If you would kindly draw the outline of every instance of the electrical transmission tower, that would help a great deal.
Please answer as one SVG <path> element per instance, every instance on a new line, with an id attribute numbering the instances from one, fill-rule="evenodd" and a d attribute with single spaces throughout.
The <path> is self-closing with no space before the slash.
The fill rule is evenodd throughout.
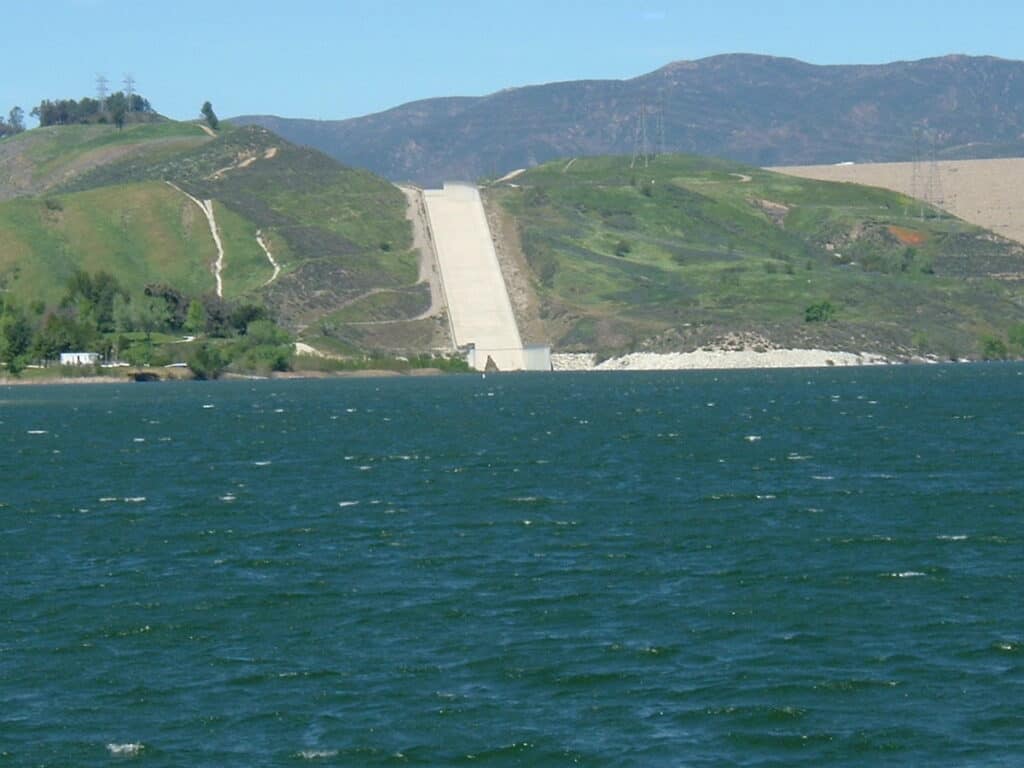
<path id="1" fill-rule="evenodd" d="M 647 111 L 647 105 L 643 104 L 640 112 L 635 135 L 633 153 L 630 168 L 636 167 L 638 160 L 642 158 L 644 167 L 648 167 L 649 163 L 649 152 L 646 115 Z"/>
<path id="2" fill-rule="evenodd" d="M 125 89 L 125 93 L 127 100 L 127 112 L 133 112 L 133 96 L 135 92 L 135 78 L 129 73 L 124 75 L 123 85 Z"/>
<path id="3" fill-rule="evenodd" d="M 921 161 L 921 147 L 922 133 L 920 128 L 915 127 L 913 130 L 913 151 L 911 175 L 911 186 L 910 195 L 919 207 L 919 214 L 922 221 L 924 217 L 924 205 L 925 191 L 922 180 Z"/>
<path id="4" fill-rule="evenodd" d="M 99 73 L 96 78 L 96 86 L 97 98 L 99 102 L 100 110 L 103 113 L 106 109 L 106 103 L 109 91 L 108 86 L 109 82 L 105 75 Z"/>
<path id="5" fill-rule="evenodd" d="M 666 153 L 664 123 L 664 107 L 665 103 L 664 94 L 661 94 L 658 116 L 658 154 L 662 155 Z"/>
<path id="6" fill-rule="evenodd" d="M 926 201 L 935 208 L 940 209 L 944 206 L 945 202 L 942 188 L 941 177 L 938 161 L 938 136 L 936 131 L 930 133 L 929 152 L 929 163 L 926 190 Z"/>

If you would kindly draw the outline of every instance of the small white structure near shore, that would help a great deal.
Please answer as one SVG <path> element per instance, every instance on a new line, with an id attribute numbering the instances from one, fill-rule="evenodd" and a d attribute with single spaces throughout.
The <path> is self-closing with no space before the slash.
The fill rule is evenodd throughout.
<path id="1" fill-rule="evenodd" d="M 93 352 L 66 352 L 60 354 L 60 365 L 65 366 L 85 366 L 94 365 L 100 362 L 100 357 L 99 353 Z"/>

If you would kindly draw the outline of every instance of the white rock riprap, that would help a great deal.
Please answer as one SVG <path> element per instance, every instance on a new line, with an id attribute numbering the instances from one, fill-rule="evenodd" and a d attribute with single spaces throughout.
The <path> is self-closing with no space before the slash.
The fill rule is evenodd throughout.
<path id="1" fill-rule="evenodd" d="M 551 353 L 552 371 L 585 371 L 594 370 L 596 358 L 593 353 Z"/>
<path id="2" fill-rule="evenodd" d="M 857 353 L 810 349 L 774 349 L 765 351 L 743 350 L 701 350 L 683 353 L 632 353 L 624 356 L 608 359 L 596 365 L 593 354 L 552 354 L 552 363 L 554 371 L 576 371 L 587 370 L 610 371 L 746 369 L 753 368 L 790 368 L 873 365 L 889 364 L 893 361 L 883 356 L 869 353 Z"/>

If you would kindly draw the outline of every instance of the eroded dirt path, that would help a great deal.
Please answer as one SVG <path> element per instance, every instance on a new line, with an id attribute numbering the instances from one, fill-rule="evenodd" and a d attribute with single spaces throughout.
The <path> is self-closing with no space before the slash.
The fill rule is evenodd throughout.
<path id="1" fill-rule="evenodd" d="M 273 268 L 273 275 L 262 285 L 267 286 L 276 280 L 281 270 L 280 264 L 274 258 L 267 244 L 262 235 L 262 231 L 257 229 L 256 236 L 256 240 L 258 244 L 264 252 Z"/>
<path id="2" fill-rule="evenodd" d="M 261 156 L 259 153 L 243 153 L 236 156 L 236 162 L 230 165 L 215 171 L 206 178 L 209 180 L 218 180 L 223 178 L 225 174 L 231 171 L 244 169 L 250 166 L 260 159 L 267 160 L 272 159 L 278 154 L 278 147 L 270 147 L 264 151 Z"/>
<path id="3" fill-rule="evenodd" d="M 214 215 L 212 200 L 201 200 L 191 195 L 170 181 L 165 181 L 168 185 L 186 197 L 198 206 L 206 218 L 211 232 L 218 255 L 214 265 L 214 273 L 216 288 L 216 294 L 219 298 L 223 298 L 223 272 L 225 263 L 224 250 Z"/>

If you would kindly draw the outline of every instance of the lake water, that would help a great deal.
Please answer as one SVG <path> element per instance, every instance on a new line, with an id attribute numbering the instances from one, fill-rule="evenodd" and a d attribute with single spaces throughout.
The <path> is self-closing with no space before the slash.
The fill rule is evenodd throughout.
<path id="1" fill-rule="evenodd" d="M 1024 758 L 1024 366 L 988 365 L 777 371 L 465 376 L 444 378 L 0 388 L 0 766 L 260 766 L 264 765 L 705 766 L 1021 765 Z"/>

